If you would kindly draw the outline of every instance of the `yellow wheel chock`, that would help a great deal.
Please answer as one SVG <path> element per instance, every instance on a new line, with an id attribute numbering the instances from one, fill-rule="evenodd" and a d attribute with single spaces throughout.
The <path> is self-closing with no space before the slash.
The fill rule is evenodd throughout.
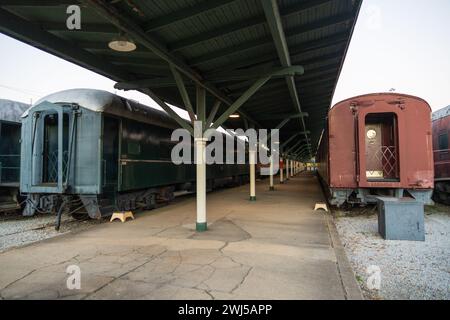
<path id="1" fill-rule="evenodd" d="M 130 211 L 125 211 L 123 212 L 114 212 L 112 216 L 111 217 L 110 222 L 111 222 L 116 219 L 118 219 L 122 221 L 123 224 L 125 222 L 127 218 L 130 218 L 134 220 L 134 216 L 132 212 Z"/>

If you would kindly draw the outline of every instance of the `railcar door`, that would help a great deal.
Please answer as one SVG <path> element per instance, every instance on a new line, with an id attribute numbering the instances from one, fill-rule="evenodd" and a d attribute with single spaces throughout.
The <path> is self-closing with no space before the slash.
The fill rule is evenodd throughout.
<path id="1" fill-rule="evenodd" d="M 117 191 L 118 185 L 118 168 L 119 146 L 119 131 L 120 125 L 118 119 L 107 116 L 105 116 L 103 123 L 103 159 L 102 163 L 103 167 L 103 193 L 113 193 Z"/>
<path id="2" fill-rule="evenodd" d="M 379 178 L 383 178 L 383 170 L 382 161 L 378 154 L 381 149 L 382 145 L 382 135 L 381 124 L 367 124 L 365 130 L 366 159 L 366 177 L 370 179 Z"/>
<path id="3" fill-rule="evenodd" d="M 55 104 L 44 101 L 30 110 L 29 118 L 30 122 L 30 129 L 29 136 L 24 138 L 30 142 L 28 152 L 24 156 L 24 162 L 28 162 L 29 171 L 27 174 L 31 179 L 26 184 L 30 183 L 28 190 L 29 193 L 64 193 L 70 188 L 68 179 L 71 173 L 70 169 L 73 165 L 71 160 L 76 132 L 76 117 L 78 106 L 74 105 L 69 105 Z"/>
<path id="4" fill-rule="evenodd" d="M 44 133 L 43 156 L 43 169 L 42 184 L 56 184 L 58 181 L 59 154 L 58 137 L 58 114 L 56 113 L 51 113 L 44 116 Z M 63 173 L 67 172 L 68 143 L 69 129 L 69 115 L 64 112 L 63 117 Z"/>
<path id="5" fill-rule="evenodd" d="M 391 113 L 376 113 L 367 115 L 365 125 L 365 146 L 366 168 L 366 178 L 369 180 L 398 180 L 399 176 L 398 159 L 398 148 L 397 143 L 398 139 L 397 135 L 397 122 L 395 114 Z"/>

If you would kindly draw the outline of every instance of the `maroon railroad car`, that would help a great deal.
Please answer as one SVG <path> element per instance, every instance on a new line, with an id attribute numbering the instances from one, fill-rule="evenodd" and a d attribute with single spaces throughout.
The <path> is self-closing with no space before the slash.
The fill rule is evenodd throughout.
<path id="1" fill-rule="evenodd" d="M 402 197 L 411 196 L 427 204 L 432 203 L 431 198 L 434 178 L 431 127 L 431 107 L 423 100 L 413 96 L 391 93 L 380 93 L 360 96 L 345 100 L 337 104 L 329 111 L 326 128 L 323 133 L 316 156 L 319 176 L 326 187 L 331 205 L 339 206 L 345 203 L 354 204 L 365 204 L 375 202 L 377 195 Z"/>
<path id="2" fill-rule="evenodd" d="M 432 119 L 433 141 L 434 158 L 435 180 L 435 188 L 433 198 L 435 201 L 450 205 L 450 151 L 449 146 L 450 124 L 450 105 L 433 113 Z"/>

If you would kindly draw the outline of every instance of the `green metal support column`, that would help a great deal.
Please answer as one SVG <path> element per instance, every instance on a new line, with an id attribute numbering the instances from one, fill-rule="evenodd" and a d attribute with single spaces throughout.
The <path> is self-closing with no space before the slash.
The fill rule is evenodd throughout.
<path id="1" fill-rule="evenodd" d="M 197 120 L 202 122 L 202 132 L 206 131 L 205 130 L 206 120 L 206 93 L 204 88 L 198 85 L 196 87 L 196 101 L 197 111 L 196 109 L 197 115 Z"/>
<path id="2" fill-rule="evenodd" d="M 249 155 L 250 175 L 250 195 L 249 200 L 252 201 L 256 201 L 256 167 L 255 169 L 256 163 L 256 150 L 249 150 Z"/>
<path id="3" fill-rule="evenodd" d="M 206 203 L 206 144 L 208 139 L 204 136 L 206 116 L 206 93 L 204 88 L 198 85 L 196 87 L 196 104 L 197 120 L 201 122 L 201 136 L 194 136 L 196 151 L 196 188 L 197 212 L 196 231 L 202 232 L 207 230 Z"/>
<path id="4" fill-rule="evenodd" d="M 273 153 L 271 153 L 270 158 L 270 162 L 269 175 L 270 173 L 269 182 L 269 189 L 270 191 L 274 191 L 275 190 L 274 187 L 273 174 L 274 176 L 274 164 Z"/>
<path id="5" fill-rule="evenodd" d="M 281 167 L 280 165 L 280 171 L 279 169 L 280 175 L 280 184 L 284 184 L 284 180 L 283 173 L 284 168 L 282 168 L 285 166 L 285 162 L 284 158 L 280 155 L 280 163 L 283 163 L 283 167 Z"/>
<path id="6" fill-rule="evenodd" d="M 286 181 L 290 180 L 289 173 L 289 166 L 290 158 L 289 160 L 288 156 L 286 156 L 286 161 L 285 159 L 286 165 L 285 167 L 286 171 L 285 178 Z"/>

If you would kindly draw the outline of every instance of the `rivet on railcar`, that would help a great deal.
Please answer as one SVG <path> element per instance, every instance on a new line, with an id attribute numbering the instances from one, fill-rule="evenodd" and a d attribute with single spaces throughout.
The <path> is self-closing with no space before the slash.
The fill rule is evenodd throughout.
<path id="1" fill-rule="evenodd" d="M 376 202 L 376 196 L 412 197 L 425 204 L 430 204 L 434 180 L 433 157 L 431 129 L 431 109 L 427 102 L 417 97 L 394 93 L 379 93 L 359 96 L 342 101 L 331 108 L 328 114 L 327 124 L 322 136 L 317 153 L 318 173 L 328 197 L 330 204 L 340 207 L 344 204 L 361 206 Z"/>
<path id="2" fill-rule="evenodd" d="M 449 145 L 450 125 L 450 105 L 433 113 L 432 120 L 433 142 L 435 177 L 435 187 L 433 195 L 434 201 L 445 204 L 450 205 L 450 149 Z"/>
<path id="3" fill-rule="evenodd" d="M 0 99 L 0 212 L 8 212 L 20 209 L 19 185 L 20 169 L 20 143 L 21 121 L 21 116 L 31 105 L 4 99 Z"/>
<path id="4" fill-rule="evenodd" d="M 123 210 L 150 209 L 172 200 L 176 191 L 195 191 L 195 164 L 176 165 L 171 160 L 171 149 L 177 142 L 171 140 L 172 131 L 180 126 L 165 113 L 104 91 L 87 89 L 72 89 L 48 95 L 32 106 L 24 116 L 22 134 L 21 190 L 27 197 L 23 215 L 30 216 L 37 212 L 56 213 L 59 218 L 63 212 L 67 212 L 76 218 L 90 217 L 96 219 L 109 215 L 115 210 Z M 238 185 L 248 181 L 248 164 L 214 164 L 207 167 L 207 190 L 220 186 L 229 185 Z"/>

